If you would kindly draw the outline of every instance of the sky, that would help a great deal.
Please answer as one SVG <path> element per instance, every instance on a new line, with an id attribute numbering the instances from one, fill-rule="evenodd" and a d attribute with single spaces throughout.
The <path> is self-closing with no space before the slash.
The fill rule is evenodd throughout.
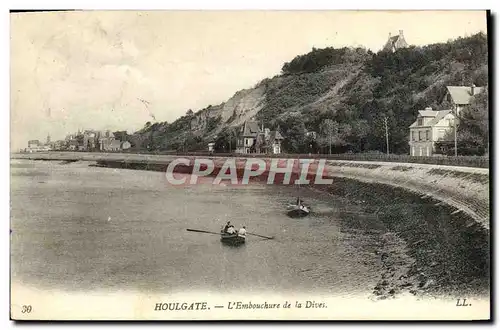
<path id="1" fill-rule="evenodd" d="M 29 139 L 45 140 L 49 133 L 53 141 L 79 129 L 126 130 L 131 133 L 143 127 L 147 121 L 172 121 L 185 114 L 188 109 L 197 110 L 224 102 L 241 89 L 251 88 L 261 80 L 279 74 L 284 63 L 291 60 L 297 55 L 309 52 L 312 48 L 358 46 L 377 51 L 384 45 L 390 32 L 393 36 L 403 29 L 406 41 L 412 45 L 423 45 L 445 41 L 487 31 L 485 11 L 300 11 L 83 11 L 73 12 L 15 13 L 11 15 L 11 40 L 10 45 L 11 75 L 10 93 L 11 101 L 11 151 L 26 147 Z"/>

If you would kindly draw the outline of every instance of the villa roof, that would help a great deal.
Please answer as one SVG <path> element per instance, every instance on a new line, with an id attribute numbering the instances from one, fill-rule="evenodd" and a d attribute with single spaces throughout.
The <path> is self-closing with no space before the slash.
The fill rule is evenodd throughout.
<path id="1" fill-rule="evenodd" d="M 284 139 L 280 132 L 278 131 L 271 131 L 270 134 L 270 140 L 282 140 Z"/>
<path id="2" fill-rule="evenodd" d="M 420 110 L 416 120 L 410 125 L 410 128 L 417 127 L 418 127 L 417 122 L 418 124 L 418 118 L 427 117 L 432 117 L 432 119 L 430 122 L 422 126 L 433 126 L 435 125 L 448 114 L 453 113 L 452 110 L 438 110 L 440 111 L 429 110 L 425 109 L 427 110 Z"/>
<path id="3" fill-rule="evenodd" d="M 455 104 L 465 105 L 469 104 L 472 97 L 472 96 L 476 95 L 480 93 L 484 90 L 484 87 L 461 86 L 447 86 L 447 89 L 452 99 Z M 473 94 L 472 92 L 473 89 Z"/>
<path id="4" fill-rule="evenodd" d="M 247 121 L 246 123 L 245 121 L 243 128 L 243 132 L 242 136 L 245 137 L 257 137 L 257 136 L 259 133 L 260 132 L 258 123 L 253 121 Z"/>
<path id="5" fill-rule="evenodd" d="M 424 117 L 435 117 L 437 115 L 438 111 L 430 110 L 419 110 L 419 116 Z"/>

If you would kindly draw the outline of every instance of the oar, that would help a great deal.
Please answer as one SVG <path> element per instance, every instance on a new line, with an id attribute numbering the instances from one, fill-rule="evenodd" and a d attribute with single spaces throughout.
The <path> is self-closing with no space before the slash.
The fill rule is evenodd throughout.
<path id="1" fill-rule="evenodd" d="M 274 236 L 270 237 L 265 236 L 252 233 L 247 232 L 247 234 L 263 238 L 270 239 L 274 239 Z"/>
<path id="2" fill-rule="evenodd" d="M 187 231 L 195 232 L 206 233 L 220 235 L 220 233 L 208 231 L 201 230 L 191 229 L 187 229 Z"/>

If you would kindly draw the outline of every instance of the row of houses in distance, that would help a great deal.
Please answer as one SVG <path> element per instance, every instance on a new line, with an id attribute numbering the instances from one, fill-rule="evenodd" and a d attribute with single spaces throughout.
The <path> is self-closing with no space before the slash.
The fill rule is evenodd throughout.
<path id="1" fill-rule="evenodd" d="M 64 140 L 50 141 L 50 134 L 47 138 L 46 142 L 42 143 L 38 140 L 32 140 L 28 141 L 28 148 L 24 149 L 24 152 L 37 152 L 54 150 L 85 151 L 105 151 L 103 152 L 126 150 L 132 146 L 124 137 L 117 137 L 109 130 L 102 131 L 90 130 L 79 131 L 76 133 L 67 135 Z"/>

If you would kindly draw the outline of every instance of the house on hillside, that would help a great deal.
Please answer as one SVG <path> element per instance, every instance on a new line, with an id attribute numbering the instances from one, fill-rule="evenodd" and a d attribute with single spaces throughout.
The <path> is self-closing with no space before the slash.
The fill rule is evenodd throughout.
<path id="1" fill-rule="evenodd" d="M 390 32 L 389 35 L 388 40 L 383 48 L 383 50 L 393 52 L 397 51 L 399 49 L 408 47 L 408 44 L 405 39 L 403 34 L 403 30 L 399 30 L 399 34 L 395 36 L 392 36 Z"/>
<path id="2" fill-rule="evenodd" d="M 452 110 L 442 110 L 436 111 L 429 107 L 424 110 L 419 110 L 417 118 L 409 127 L 410 131 L 409 146 L 410 144 L 410 156 L 430 156 L 436 152 L 435 145 L 437 141 L 446 141 L 446 138 L 453 135 L 455 117 Z"/>
<path id="3" fill-rule="evenodd" d="M 472 97 L 484 91 L 484 87 L 477 87 L 474 85 L 469 86 L 447 86 L 447 91 L 445 96 L 446 100 L 452 104 L 453 112 L 457 114 L 458 117 L 460 117 L 460 112 L 469 106 Z"/>
<path id="4" fill-rule="evenodd" d="M 245 121 L 239 133 L 239 136 L 237 140 L 236 151 L 238 153 L 254 153 L 256 152 L 255 148 L 258 136 L 260 132 L 259 126 L 256 121 Z"/>
<path id="5" fill-rule="evenodd" d="M 269 146 L 270 146 L 271 153 L 276 154 L 280 154 L 281 152 L 281 144 L 284 139 L 280 132 L 276 130 L 277 131 L 270 131 L 268 141 Z"/>
<path id="6" fill-rule="evenodd" d="M 280 132 L 276 130 L 272 131 L 262 125 L 260 128 L 257 122 L 253 121 L 246 121 L 242 127 L 238 138 L 236 152 L 239 153 L 268 153 L 277 154 L 281 153 L 281 144 L 284 139 Z"/>

